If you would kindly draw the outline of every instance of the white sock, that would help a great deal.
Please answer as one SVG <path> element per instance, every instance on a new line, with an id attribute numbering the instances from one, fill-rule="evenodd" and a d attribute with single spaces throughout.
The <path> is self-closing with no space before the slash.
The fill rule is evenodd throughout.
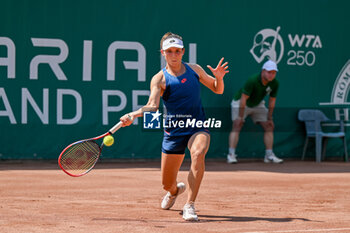
<path id="1" fill-rule="evenodd" d="M 229 148 L 229 154 L 233 154 L 234 156 L 235 152 L 235 148 Z"/>
<path id="2" fill-rule="evenodd" d="M 266 156 L 271 156 L 273 153 L 272 149 L 268 149 L 270 150 L 266 150 Z"/>

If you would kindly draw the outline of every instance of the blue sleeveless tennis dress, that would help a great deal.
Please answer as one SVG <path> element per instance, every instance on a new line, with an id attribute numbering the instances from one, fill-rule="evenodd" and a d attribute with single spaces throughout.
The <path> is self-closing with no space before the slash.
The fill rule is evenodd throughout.
<path id="1" fill-rule="evenodd" d="M 205 128 L 198 128 L 195 123 L 197 120 L 205 121 L 205 115 L 200 96 L 200 87 L 199 76 L 186 63 L 182 63 L 185 65 L 186 69 L 185 73 L 177 77 L 173 76 L 167 72 L 166 68 L 163 68 L 163 72 L 166 82 L 166 88 L 162 96 L 163 102 L 166 108 L 166 115 L 164 127 L 164 134 L 162 146 L 162 152 L 169 154 L 184 154 L 188 141 L 192 135 L 200 131 L 204 131 L 209 133 L 209 130 Z"/>

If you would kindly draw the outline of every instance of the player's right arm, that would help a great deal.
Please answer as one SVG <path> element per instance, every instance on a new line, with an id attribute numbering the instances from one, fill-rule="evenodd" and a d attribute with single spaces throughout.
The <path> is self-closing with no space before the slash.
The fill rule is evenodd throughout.
<path id="1" fill-rule="evenodd" d="M 249 97 L 249 96 L 243 93 L 241 95 L 239 107 L 239 113 L 238 117 L 234 122 L 234 127 L 237 129 L 241 129 L 244 123 L 244 111 L 246 106 L 246 102 Z"/>
<path id="2" fill-rule="evenodd" d="M 160 98 L 160 97 L 163 93 L 165 89 L 166 84 L 165 83 L 165 78 L 162 71 L 161 71 L 154 75 L 151 81 L 150 88 L 150 95 L 147 104 L 135 111 L 126 114 L 119 119 L 123 122 L 123 127 L 132 124 L 133 120 L 138 117 L 142 117 L 144 112 L 147 111 L 155 111 L 159 108 Z"/>
<path id="3" fill-rule="evenodd" d="M 249 96 L 243 93 L 241 95 L 239 107 L 239 114 L 238 119 L 239 119 L 243 120 L 244 116 L 244 111 L 246 106 L 246 102 L 249 97 Z"/>

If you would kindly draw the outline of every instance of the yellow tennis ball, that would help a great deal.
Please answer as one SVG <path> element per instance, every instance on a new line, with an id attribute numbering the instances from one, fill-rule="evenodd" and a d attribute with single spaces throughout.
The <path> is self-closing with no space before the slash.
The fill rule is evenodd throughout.
<path id="1" fill-rule="evenodd" d="M 114 137 L 111 135 L 107 135 L 109 136 L 105 136 L 103 140 L 104 145 L 108 146 L 112 146 L 114 142 Z"/>

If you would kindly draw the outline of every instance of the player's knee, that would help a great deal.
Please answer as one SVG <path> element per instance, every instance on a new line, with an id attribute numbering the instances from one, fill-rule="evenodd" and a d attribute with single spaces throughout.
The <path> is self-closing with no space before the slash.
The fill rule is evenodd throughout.
<path id="1" fill-rule="evenodd" d="M 260 124 L 262 125 L 262 126 L 265 132 L 270 132 L 274 130 L 274 126 L 272 124 L 268 124 L 265 122 Z"/>
<path id="2" fill-rule="evenodd" d="M 232 126 L 232 131 L 231 129 L 232 133 L 235 129 L 235 125 L 233 121 Z"/>
<path id="3" fill-rule="evenodd" d="M 243 123 L 236 120 L 233 122 L 232 130 L 235 132 L 240 132 L 243 126 Z"/>
<path id="4" fill-rule="evenodd" d="M 268 126 L 266 130 L 267 132 L 271 132 L 274 131 L 274 126 L 270 125 L 272 126 Z"/>
<path id="5" fill-rule="evenodd" d="M 191 166 L 193 170 L 198 171 L 203 170 L 204 168 L 205 162 L 205 155 L 206 151 L 204 150 L 196 150 L 191 153 Z"/>
<path id="6" fill-rule="evenodd" d="M 204 161 L 204 159 L 206 152 L 206 148 L 196 148 L 192 150 L 191 151 L 191 158 L 196 161 Z"/>
<path id="7" fill-rule="evenodd" d="M 242 128 L 242 126 L 236 125 L 233 127 L 233 132 L 240 132 Z"/>

